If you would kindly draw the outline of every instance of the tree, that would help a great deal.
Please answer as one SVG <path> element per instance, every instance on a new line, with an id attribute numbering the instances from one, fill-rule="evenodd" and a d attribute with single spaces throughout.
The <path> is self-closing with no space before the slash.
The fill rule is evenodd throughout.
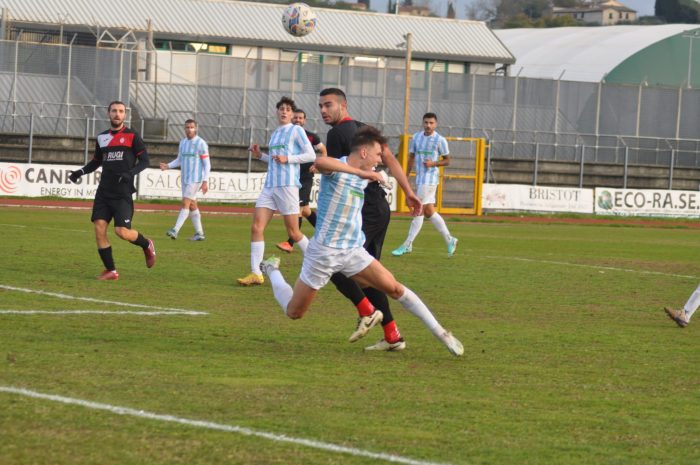
<path id="1" fill-rule="evenodd" d="M 586 2 L 582 0 L 555 0 L 552 2 L 553 6 L 563 8 L 574 8 L 586 6 Z"/>
<path id="2" fill-rule="evenodd" d="M 669 23 L 689 23 L 693 24 L 697 23 L 700 15 L 700 5 L 688 0 L 656 0 L 655 7 L 655 16 L 662 18 Z"/>
<path id="3" fill-rule="evenodd" d="M 527 23 L 532 24 L 532 20 L 538 19 L 548 14 L 550 6 L 549 0 L 498 0 L 496 17 L 494 23 L 497 26 L 504 26 L 507 24 L 522 24 Z M 523 15 L 531 20 L 528 22 L 518 15 Z"/>
<path id="4" fill-rule="evenodd" d="M 473 0 L 465 7 L 465 13 L 467 18 L 472 20 L 488 22 L 492 22 L 497 16 L 500 0 Z"/>
<path id="5" fill-rule="evenodd" d="M 533 21 L 528 16 L 523 13 L 519 13 L 515 15 L 506 19 L 503 24 L 503 28 L 530 28 L 534 27 Z"/>
<path id="6" fill-rule="evenodd" d="M 572 16 L 566 15 L 564 16 L 549 16 L 541 18 L 542 23 L 543 21 L 543 26 L 539 26 L 542 27 L 550 28 L 557 27 L 564 27 L 581 26 Z"/>
<path id="7" fill-rule="evenodd" d="M 448 5 L 447 13 L 446 17 L 452 19 L 453 19 L 456 17 L 456 13 L 453 2 L 449 0 Z"/>

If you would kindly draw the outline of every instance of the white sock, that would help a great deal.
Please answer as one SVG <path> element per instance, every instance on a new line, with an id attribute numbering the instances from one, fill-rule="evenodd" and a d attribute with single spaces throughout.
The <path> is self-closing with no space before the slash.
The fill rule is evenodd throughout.
<path id="1" fill-rule="evenodd" d="M 180 210 L 176 223 L 173 229 L 177 232 L 180 230 L 187 218 L 189 214 L 189 210 L 184 208 Z"/>
<path id="2" fill-rule="evenodd" d="M 295 243 L 299 248 L 302 252 L 304 255 L 305 253 L 309 243 L 309 239 L 304 235 L 303 235 L 302 239 L 298 241 Z"/>
<path id="3" fill-rule="evenodd" d="M 287 308 L 293 294 L 293 289 L 285 280 L 279 269 L 274 269 L 268 275 L 273 291 L 274 296 L 277 301 L 286 315 L 287 313 Z"/>
<path id="4" fill-rule="evenodd" d="M 405 309 L 420 319 L 435 336 L 439 336 L 445 331 L 444 329 L 435 318 L 428 308 L 414 292 L 404 286 L 404 294 L 396 300 L 405 308 Z"/>
<path id="5" fill-rule="evenodd" d="M 261 275 L 260 264 L 263 259 L 265 247 L 265 241 L 258 241 L 256 242 L 251 242 L 251 272 L 257 275 Z"/>
<path id="6" fill-rule="evenodd" d="M 443 237 L 447 245 L 450 242 L 451 236 L 445 222 L 439 213 L 435 212 L 429 219 L 434 226 Z"/>
<path id="7" fill-rule="evenodd" d="M 409 230 L 408 236 L 404 244 L 406 247 L 410 247 L 415 239 L 419 233 L 422 227 L 424 220 L 423 214 L 418 216 L 414 217 L 411 223 Z"/>
<path id="8" fill-rule="evenodd" d="M 692 293 L 684 307 L 684 311 L 686 315 L 687 320 L 689 321 L 694 312 L 697 310 L 700 305 L 700 284 L 693 293 Z"/>
<path id="9" fill-rule="evenodd" d="M 202 228 L 201 220 L 201 216 L 200 212 L 197 208 L 196 210 L 191 211 L 189 215 L 194 227 L 196 233 L 198 233 L 202 235 L 204 235 L 203 226 Z"/>

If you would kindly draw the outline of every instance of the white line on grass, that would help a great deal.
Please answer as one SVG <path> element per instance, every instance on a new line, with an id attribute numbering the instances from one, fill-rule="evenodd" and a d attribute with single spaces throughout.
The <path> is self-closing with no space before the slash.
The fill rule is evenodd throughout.
<path id="1" fill-rule="evenodd" d="M 92 233 L 92 230 L 82 229 L 69 229 L 65 228 L 45 227 L 34 226 L 32 229 L 47 230 L 52 231 L 71 232 L 88 233 Z M 27 228 L 27 225 L 13 224 L 0 224 L 0 226 L 8 227 L 23 228 Z"/>
<path id="2" fill-rule="evenodd" d="M 629 272 L 642 274 L 657 275 L 690 279 L 698 280 L 698 277 L 694 276 L 643 270 L 630 269 L 607 266 L 582 264 L 558 261 L 525 258 L 519 257 L 495 256 L 482 256 L 485 258 L 499 260 L 509 260 L 557 265 L 561 265 L 575 267 L 591 268 L 601 270 L 624 272 Z"/>
<path id="3" fill-rule="evenodd" d="M 172 314 L 203 315 L 207 315 L 207 312 L 201 312 L 193 310 L 154 306 L 142 304 L 137 304 L 125 302 L 111 301 L 85 297 L 72 296 L 64 294 L 11 286 L 0 284 L 0 289 L 5 289 L 5 290 L 39 294 L 63 299 L 84 301 L 136 308 L 142 308 L 155 310 L 166 311 Z"/>
<path id="4" fill-rule="evenodd" d="M 148 316 L 171 315 L 202 315 L 207 313 L 192 311 L 125 311 L 91 310 L 34 310 L 12 309 L 0 309 L 0 314 L 19 314 L 34 315 L 38 314 L 55 315 L 93 314 L 114 315 L 131 315 Z"/>
<path id="5" fill-rule="evenodd" d="M 208 429 L 240 434 L 246 436 L 260 437 L 271 441 L 295 444 L 336 453 L 382 460 L 390 462 L 411 465 L 450 465 L 445 463 L 428 462 L 390 454 L 380 453 L 324 442 L 262 431 L 240 426 L 223 424 L 200 420 L 196 420 L 161 414 L 124 407 L 33 391 L 27 389 L 8 386 L 0 386 L 0 392 L 15 394 L 38 399 L 42 399 L 72 405 L 76 405 L 90 409 L 106 411 L 120 415 L 126 415 L 153 420 L 161 421 Z"/>

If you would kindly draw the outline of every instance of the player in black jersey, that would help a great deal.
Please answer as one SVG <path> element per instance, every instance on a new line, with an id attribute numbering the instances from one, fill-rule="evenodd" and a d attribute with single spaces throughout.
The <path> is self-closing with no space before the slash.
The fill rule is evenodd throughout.
<path id="1" fill-rule="evenodd" d="M 382 310 L 383 316 L 382 324 L 385 337 L 377 343 L 364 349 L 369 350 L 397 351 L 405 348 L 405 343 L 399 332 L 390 310 L 387 295 L 373 288 L 361 289 L 353 280 L 337 272 L 331 279 L 341 293 L 353 302 L 359 313 L 357 328 L 349 340 L 353 342 L 366 335 L 370 328 L 378 322 L 376 309 Z M 327 135 L 327 156 L 338 158 L 350 154 L 350 145 L 355 132 L 364 124 L 348 116 L 346 96 L 342 90 L 335 88 L 328 88 L 320 91 L 319 106 L 323 122 L 332 126 Z M 364 205 L 362 211 L 363 229 L 366 239 L 364 247 L 375 259 L 380 260 L 384 240 L 390 222 L 390 208 L 385 198 L 386 194 L 378 182 L 369 183 L 365 191 Z M 400 164 L 386 145 L 383 149 L 382 162 L 391 172 L 406 195 L 406 202 L 414 216 L 420 214 L 422 206 L 420 200 L 413 191 Z"/>
<path id="2" fill-rule="evenodd" d="M 302 225 L 302 218 L 306 218 L 309 223 L 315 228 L 316 224 L 316 213 L 312 211 L 309 205 L 312 186 L 314 177 L 313 162 L 300 164 L 300 179 L 301 187 L 299 190 L 299 204 L 300 208 L 299 229 Z M 317 134 L 304 129 L 307 136 L 318 156 L 326 156 L 326 149 L 320 138 Z M 304 127 L 306 120 L 306 113 L 301 109 L 298 108 L 293 111 L 292 123 L 299 126 Z M 294 240 L 290 237 L 286 241 L 276 244 L 277 248 L 288 253 L 293 251 Z"/>
<path id="3" fill-rule="evenodd" d="M 143 249 L 147 267 L 151 268 L 155 264 L 156 254 L 153 242 L 137 231 L 131 229 L 133 213 L 134 176 L 148 167 L 149 159 L 144 142 L 136 132 L 124 125 L 126 114 L 126 107 L 123 102 L 115 101 L 109 104 L 108 111 L 111 127 L 97 136 L 95 151 L 93 158 L 89 163 L 80 169 L 71 173 L 69 179 L 76 184 L 81 176 L 92 172 L 102 165 L 102 173 L 94 201 L 91 220 L 94 225 L 98 251 L 106 269 L 96 278 L 100 280 L 117 280 L 119 276 L 114 263 L 111 246 L 107 234 L 108 223 L 114 218 L 114 229 L 117 236 Z"/>

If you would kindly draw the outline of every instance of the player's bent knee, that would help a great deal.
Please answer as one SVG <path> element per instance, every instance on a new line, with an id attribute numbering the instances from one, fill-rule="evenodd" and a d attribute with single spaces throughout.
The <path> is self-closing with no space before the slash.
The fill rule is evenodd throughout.
<path id="1" fill-rule="evenodd" d="M 131 231 L 127 228 L 119 227 L 115 227 L 115 234 L 122 239 L 127 240 L 130 232 Z"/>
<path id="2" fill-rule="evenodd" d="M 400 283 L 396 282 L 388 288 L 386 294 L 391 298 L 395 300 L 399 299 L 403 294 L 404 293 L 404 289 L 402 285 Z"/>
<path id="3" fill-rule="evenodd" d="M 258 224 L 254 222 L 251 227 L 251 233 L 254 235 L 259 234 L 263 234 L 265 229 L 264 225 L 260 224 Z"/>

